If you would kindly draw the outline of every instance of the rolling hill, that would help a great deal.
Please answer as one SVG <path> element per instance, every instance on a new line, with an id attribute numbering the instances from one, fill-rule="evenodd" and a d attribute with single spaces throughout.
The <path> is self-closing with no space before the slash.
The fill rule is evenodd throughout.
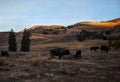
<path id="1" fill-rule="evenodd" d="M 73 25 L 67 26 L 68 27 L 58 25 L 44 26 L 39 25 L 41 26 L 36 25 L 38 26 L 33 26 L 29 28 L 30 31 L 32 36 L 30 37 L 31 39 L 31 45 L 45 44 L 48 43 L 59 43 L 70 42 L 77 41 L 76 35 L 79 34 L 80 31 L 83 30 L 89 31 L 92 32 L 96 32 L 100 33 L 103 32 L 107 32 L 111 35 L 114 35 L 112 34 L 119 36 L 120 36 L 120 18 L 116 19 L 107 21 L 97 22 L 80 22 Z M 1 35 L 0 36 L 6 36 L 4 37 L 0 37 L 0 39 L 5 39 L 4 42 L 1 42 L 1 46 L 5 48 L 6 46 L 7 48 L 7 40 L 8 32 L 0 32 Z M 22 38 L 23 30 L 19 31 L 21 32 L 16 33 L 17 40 L 18 46 L 19 47 L 20 47 L 20 43 Z"/>
<path id="2" fill-rule="evenodd" d="M 80 27 L 84 26 L 88 27 L 86 26 L 90 27 L 101 28 L 113 28 L 115 26 L 120 24 L 120 18 L 118 18 L 116 19 L 111 20 L 107 21 L 95 22 L 88 22 L 90 21 L 76 23 L 76 24 L 68 26 L 68 27 L 72 27 L 70 28 L 75 27 Z"/>

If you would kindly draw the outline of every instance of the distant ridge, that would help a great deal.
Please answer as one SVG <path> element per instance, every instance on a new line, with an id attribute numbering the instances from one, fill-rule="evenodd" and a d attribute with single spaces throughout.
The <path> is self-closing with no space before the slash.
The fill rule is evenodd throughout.
<path id="1" fill-rule="evenodd" d="M 106 27 L 110 28 L 115 27 L 115 26 L 120 24 L 120 18 L 115 19 L 106 21 L 96 22 L 87 21 L 83 22 L 79 22 L 73 25 L 68 26 L 72 28 L 73 27 L 87 26 L 90 27 L 88 26 L 99 27 L 108 28 Z"/>
<path id="2" fill-rule="evenodd" d="M 36 25 L 29 28 L 29 30 L 33 31 L 31 30 L 42 29 L 64 29 L 65 27 L 61 25 L 48 25 L 50 26 L 44 25 Z M 19 31 L 22 32 L 23 32 L 23 30 Z"/>
<path id="3" fill-rule="evenodd" d="M 120 22 L 120 18 L 117 18 L 112 20 L 106 21 L 104 22 Z"/>
<path id="4" fill-rule="evenodd" d="M 79 22 L 72 25 L 67 26 L 69 28 L 92 28 L 90 29 L 95 28 L 113 28 L 117 25 L 120 25 L 120 18 L 116 18 L 116 19 L 106 21 L 96 22 L 87 21 L 83 22 Z M 36 25 L 31 27 L 28 29 L 32 31 L 33 30 L 49 29 L 64 29 L 65 27 L 66 26 L 59 25 L 48 25 L 50 26 L 44 25 Z M 20 32 L 24 32 L 22 31 L 24 30 L 20 31 Z"/>
<path id="5" fill-rule="evenodd" d="M 44 26 L 40 25 L 35 25 L 37 26 L 32 26 L 30 29 L 42 28 L 49 29 L 55 29 L 64 28 L 64 26 L 58 25 L 52 25 L 48 26 L 42 25 Z"/>

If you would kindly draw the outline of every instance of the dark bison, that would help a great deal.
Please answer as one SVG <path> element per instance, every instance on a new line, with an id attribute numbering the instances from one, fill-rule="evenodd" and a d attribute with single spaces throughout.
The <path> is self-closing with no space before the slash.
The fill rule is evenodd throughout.
<path id="1" fill-rule="evenodd" d="M 1 51 L 1 56 L 9 57 L 9 55 L 8 51 Z"/>
<path id="2" fill-rule="evenodd" d="M 77 59 L 81 59 L 81 50 L 77 50 L 75 55 L 73 56 Z"/>
<path id="3" fill-rule="evenodd" d="M 99 49 L 99 46 L 94 46 L 90 47 L 90 50 L 93 51 L 93 50 L 96 51 Z"/>
<path id="4" fill-rule="evenodd" d="M 109 50 L 108 46 L 103 45 L 102 47 L 101 45 L 101 52 L 106 52 L 107 54 Z"/>
<path id="5" fill-rule="evenodd" d="M 67 49 L 63 48 L 55 48 L 50 50 L 50 54 L 51 54 L 53 59 L 54 56 L 59 56 L 59 59 L 61 59 L 61 57 L 65 55 L 69 55 L 70 53 L 71 52 Z"/>

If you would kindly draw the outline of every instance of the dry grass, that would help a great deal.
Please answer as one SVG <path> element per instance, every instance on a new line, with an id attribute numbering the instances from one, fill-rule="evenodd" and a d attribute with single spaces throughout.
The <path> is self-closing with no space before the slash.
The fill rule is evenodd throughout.
<path id="1" fill-rule="evenodd" d="M 119 24 L 120 24 L 120 21 L 115 21 L 117 22 L 84 22 L 80 23 L 83 24 L 95 26 L 108 27 L 113 27 Z"/>
<path id="2" fill-rule="evenodd" d="M 100 40 L 88 40 L 90 41 L 82 42 L 77 42 L 61 43 L 43 44 L 42 43 L 40 47 L 36 45 L 32 47 L 35 49 L 36 47 L 36 50 L 33 50 L 27 53 L 18 52 L 14 53 L 9 53 L 12 55 L 9 57 L 1 57 L 0 60 L 5 63 L 5 65 L 1 65 L 0 68 L 0 82 L 10 82 L 8 81 L 15 82 L 13 81 L 18 82 L 94 82 L 92 81 L 99 82 L 119 82 L 120 70 L 120 56 L 118 51 L 110 51 L 108 54 L 104 53 L 99 52 L 101 51 L 94 52 L 90 52 L 89 47 L 95 45 L 105 44 L 107 42 Z M 82 51 L 82 59 L 79 59 L 77 60 L 70 57 L 71 58 L 64 57 L 63 59 L 59 60 L 57 57 L 53 59 L 50 59 L 50 55 L 49 51 L 50 47 L 52 47 L 55 46 L 65 47 L 71 50 L 71 55 L 73 55 L 75 53 L 76 49 L 81 49 Z"/>

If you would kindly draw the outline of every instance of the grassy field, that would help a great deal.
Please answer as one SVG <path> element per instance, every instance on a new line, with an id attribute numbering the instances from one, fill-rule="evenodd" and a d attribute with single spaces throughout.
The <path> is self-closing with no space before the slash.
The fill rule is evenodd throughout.
<path id="1" fill-rule="evenodd" d="M 107 44 L 107 42 L 103 40 L 88 40 L 84 42 L 76 42 L 78 41 L 59 43 L 54 43 L 36 44 L 32 44 L 31 47 L 31 51 L 29 52 L 14 52 L 16 53 L 10 52 L 10 57 L 0 57 L 0 82 L 119 82 L 120 80 L 120 51 L 113 51 L 113 50 L 108 53 L 103 53 L 99 50 L 96 52 L 92 52 L 89 50 L 90 46 L 96 45 L 99 46 L 103 44 Z M 56 57 L 52 59 L 51 59 L 49 51 L 52 47 L 62 47 L 67 48 L 70 50 L 71 54 L 70 56 L 64 56 L 61 60 Z M 80 50 L 78 49 L 82 50 L 82 57 L 81 59 L 77 59 L 73 58 L 74 53 L 75 55 L 76 50 Z"/>

